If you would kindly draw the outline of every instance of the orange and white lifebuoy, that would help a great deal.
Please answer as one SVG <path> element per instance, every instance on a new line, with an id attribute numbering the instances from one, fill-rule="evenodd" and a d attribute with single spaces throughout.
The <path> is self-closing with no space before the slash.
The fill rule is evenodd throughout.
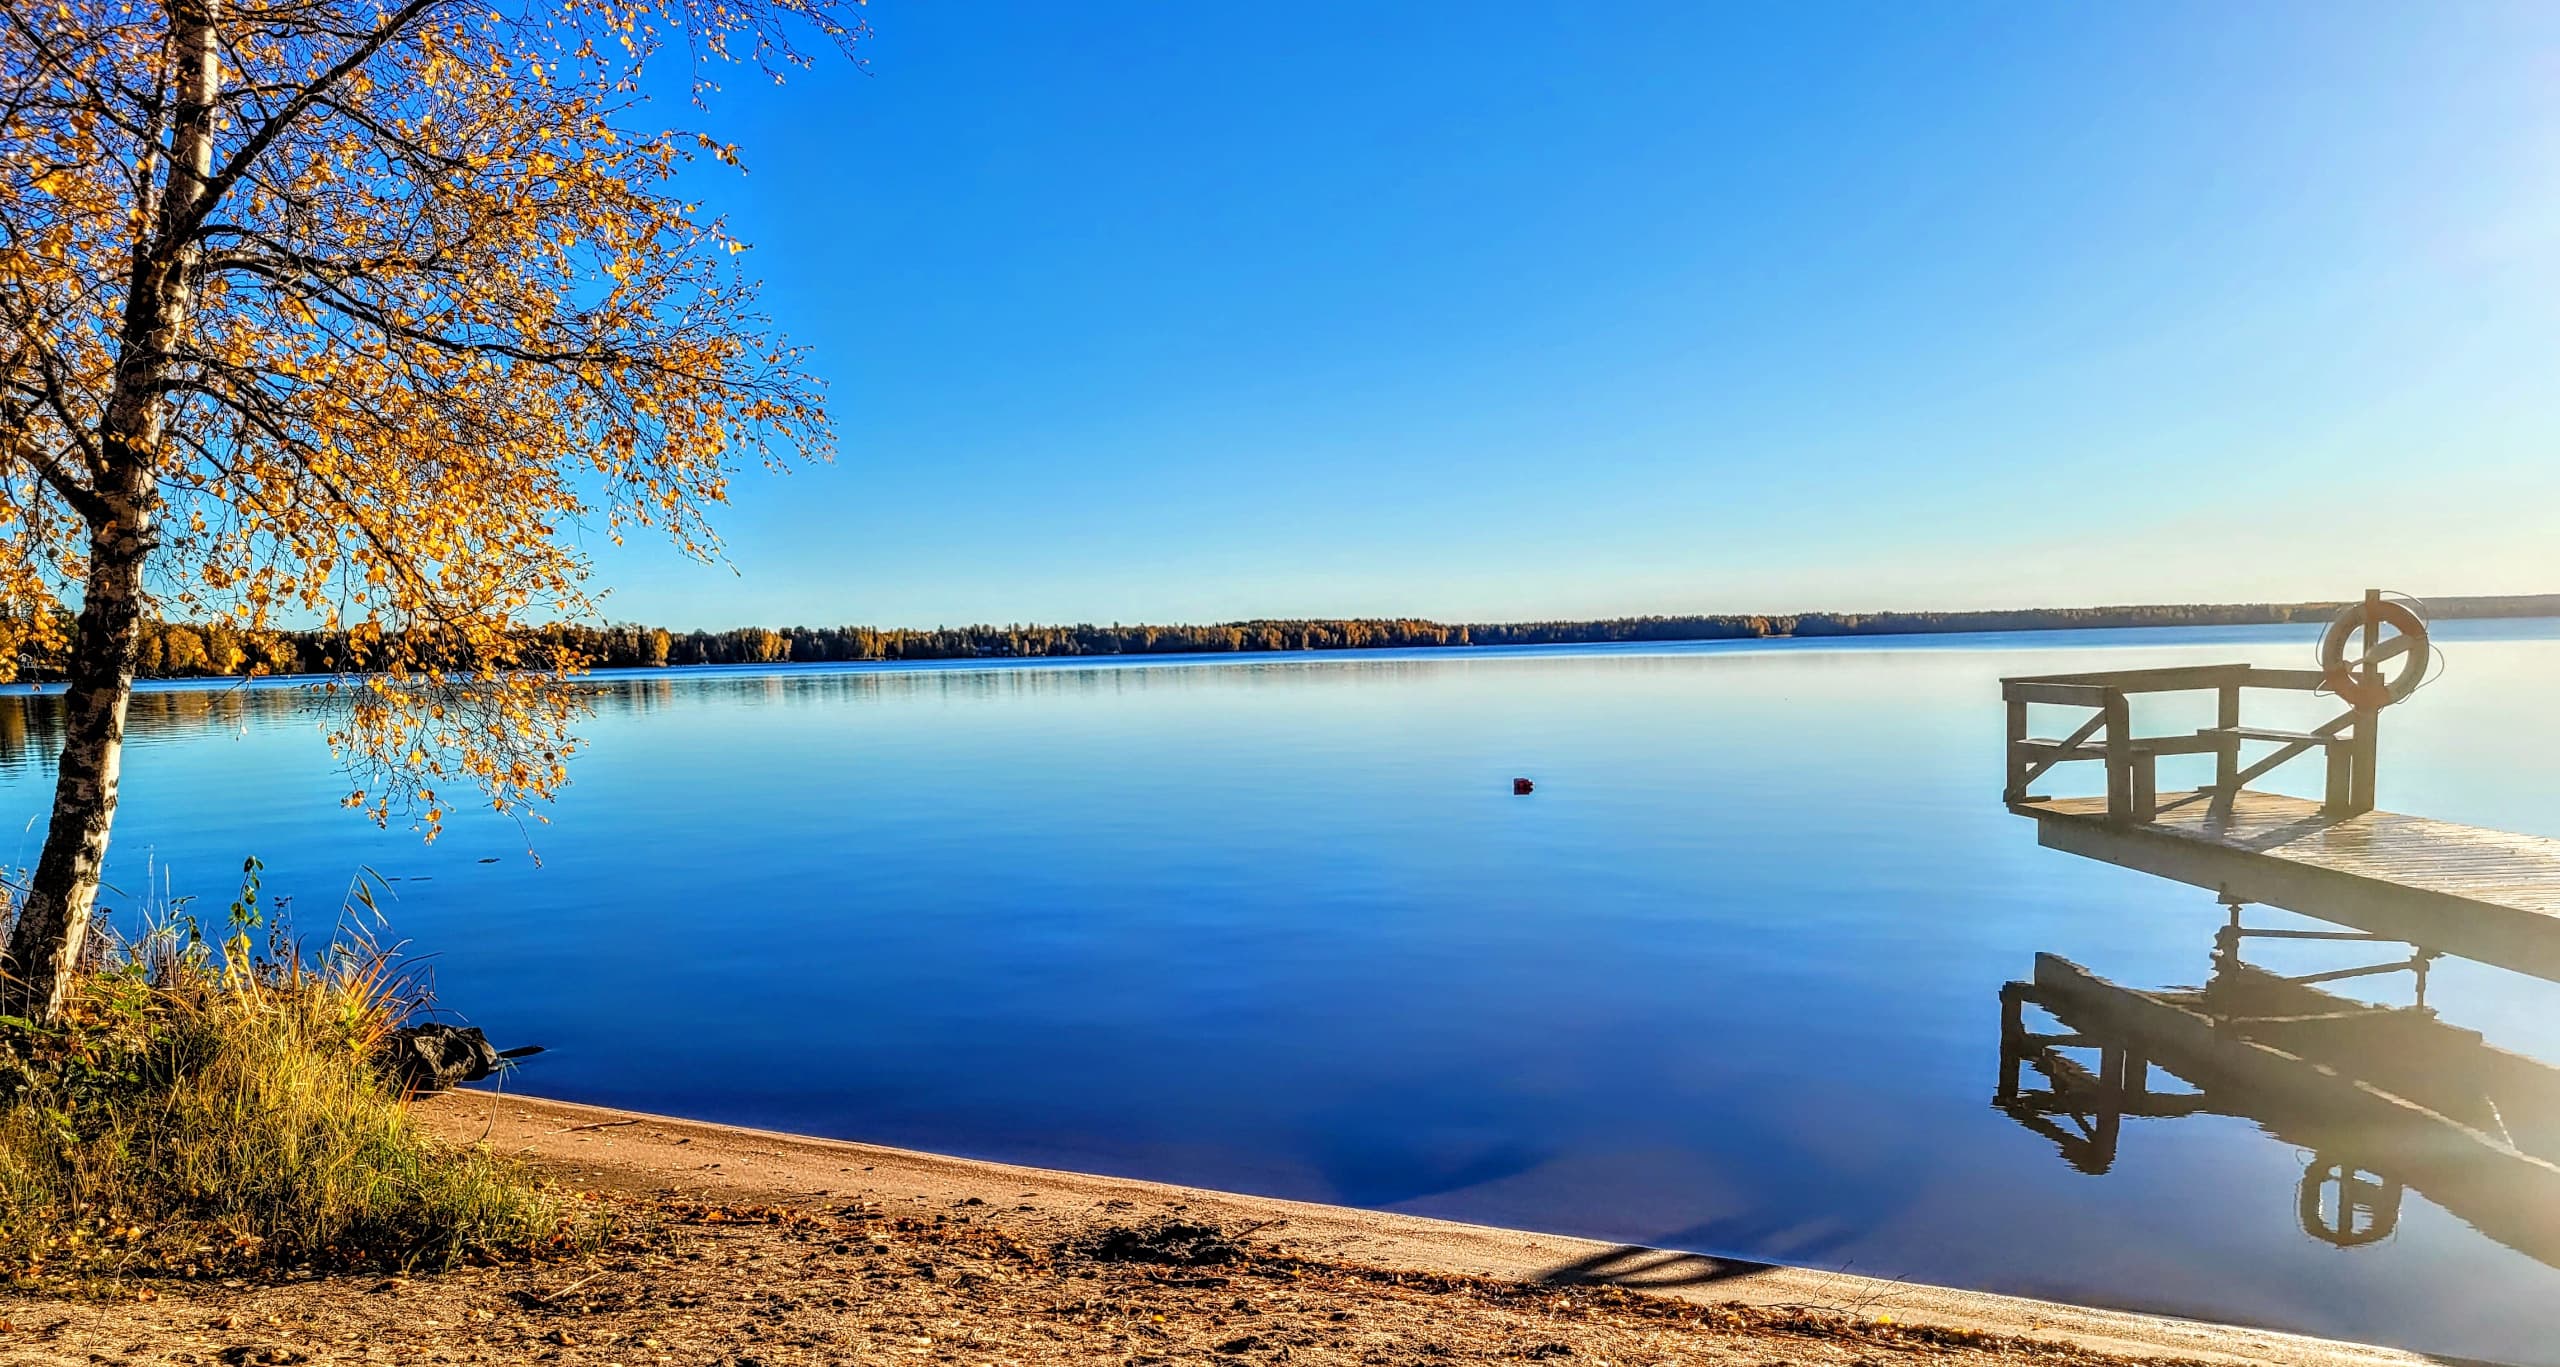
<path id="1" fill-rule="evenodd" d="M 2431 657 L 2426 625 L 2418 613 L 2398 601 L 2381 600 L 2371 604 L 2360 602 L 2347 607 L 2331 624 L 2320 642 L 2319 661 L 2326 690 L 2358 709 L 2377 709 L 2405 699 L 2424 682 Z M 2362 657 L 2351 659 L 2348 652 L 2370 621 L 2378 641 L 2382 628 L 2392 628 L 2409 644 L 2381 670 L 2369 676 L 2361 669 Z"/>

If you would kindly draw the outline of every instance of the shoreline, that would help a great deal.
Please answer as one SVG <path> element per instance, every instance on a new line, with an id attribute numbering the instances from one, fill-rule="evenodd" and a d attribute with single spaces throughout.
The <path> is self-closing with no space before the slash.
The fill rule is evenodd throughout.
<path id="1" fill-rule="evenodd" d="M 1547 1287 L 1603 1287 L 1695 1305 L 1804 1310 L 1871 1321 L 2044 1341 L 2108 1357 L 2235 1363 L 2295 1363 L 2310 1367 L 2403 1367 L 2446 1360 L 2411 1351 L 2196 1320 L 1648 1249 L 1566 1236 L 934 1154 L 499 1093 L 460 1091 L 420 1103 L 417 1114 L 431 1132 L 522 1159 L 571 1186 L 625 1197 L 815 1207 L 853 1197 L 888 1208 L 946 1209 L 975 1204 L 1079 1222 L 1113 1210 L 1132 1220 L 1165 1214 L 1265 1232 L 1297 1257 L 1349 1267 Z"/>
<path id="2" fill-rule="evenodd" d="M 663 679 L 765 677 L 787 674 L 965 673 L 1025 669 L 1076 669 L 1326 662 L 1367 658 L 1400 661 L 1448 658 L 1533 659 L 1552 653 L 1609 651 L 1632 655 L 1710 647 L 1734 650 L 1963 649 L 1982 642 L 2008 646 L 2020 638 L 2062 634 L 2118 633 L 2130 637 L 2181 631 L 2259 632 L 2277 629 L 2315 640 L 2321 623 L 2302 620 L 2075 624 L 1758 635 L 1742 635 L 1458 644 L 1393 644 L 1245 650 L 1067 652 L 625 665 L 599 663 L 567 677 L 571 683 L 623 683 Z M 145 675 L 135 679 L 136 694 L 298 690 L 370 676 L 360 670 L 342 674 L 304 671 L 292 673 Z M 2560 622 L 2560 611 L 2441 617 L 2430 624 L 2439 631 L 2450 624 L 2490 626 Z M 68 685 L 61 678 L 22 676 L 0 683 L 0 698 L 59 698 Z M 2089 649 L 2116 648 L 2119 642 L 2087 643 Z"/>
<path id="3" fill-rule="evenodd" d="M 1574 648 L 1648 649 L 1697 646 L 1835 648 L 1856 644 L 2099 632 L 2146 633 L 2184 630 L 2298 628 L 2310 633 L 2325 625 L 2325 617 L 2247 616 L 2220 619 L 2048 621 L 2026 619 L 2045 612 L 2120 613 L 2169 610 L 2138 605 L 2081 609 L 2006 609 L 1975 613 L 1782 614 L 1778 616 L 1873 618 L 1926 617 L 1951 621 L 1828 629 L 1465 641 L 1399 641 L 1226 649 L 1154 650 L 1017 650 L 758 660 L 697 660 L 656 664 L 593 663 L 570 677 L 611 681 L 711 674 L 756 674 L 795 669 L 857 671 L 947 668 L 966 669 L 1174 662 L 1299 660 L 1311 657 L 1520 655 Z M 295 687 L 368 676 L 366 671 L 293 670 L 252 673 L 150 673 L 136 676 L 137 691 L 202 691 L 239 687 Z M 2437 628 L 2452 623 L 2524 623 L 2560 621 L 2560 606 L 2543 606 L 2559 594 L 2456 598 L 2429 620 Z M 22 672 L 0 684 L 0 696 L 56 696 L 68 684 L 55 672 Z M 2535 600 L 2514 610 L 2465 610 L 2484 599 Z M 917 636 L 994 630 L 980 627 L 890 630 Z M 2283 609 L 2328 609 L 2338 604 L 2306 603 L 2263 605 Z M 1466 629 L 1534 626 L 1538 624 L 1464 624 Z M 2249 605 L 2180 605 L 2204 612 Z M 1328 624 L 1388 619 L 1320 619 Z M 2013 621 L 1951 620 L 1983 617 L 2020 619 Z"/>

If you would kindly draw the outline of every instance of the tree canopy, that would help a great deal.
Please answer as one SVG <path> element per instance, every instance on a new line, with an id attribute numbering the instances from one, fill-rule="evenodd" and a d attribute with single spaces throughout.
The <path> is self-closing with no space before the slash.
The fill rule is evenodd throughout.
<path id="1" fill-rule="evenodd" d="M 649 5 L 264 0 L 152 5 L 79 0 L 9 8 L 0 44 L 0 421 L 11 458 L 0 478 L 0 590 L 19 603 L 48 600 L 85 579 L 88 532 L 118 497 L 159 503 L 150 590 L 173 616 L 217 612 L 253 629 L 286 612 L 359 637 L 437 639 L 443 660 L 472 662 L 463 682 L 387 651 L 336 741 L 383 782 L 365 800 L 441 802 L 438 781 L 464 773 L 507 801 L 556 783 L 562 714 L 544 699 L 516 623 L 588 610 L 584 558 L 566 532 L 600 522 L 608 537 L 651 526 L 700 555 L 717 547 L 703 516 L 737 465 L 823 448 L 825 420 L 797 356 L 769 333 L 721 220 L 673 193 L 671 179 L 687 159 L 735 154 L 706 136 L 653 127 L 639 72 L 672 27 L 690 55 L 727 52 L 743 36 L 771 57 L 780 13 L 725 5 L 659 11 Z M 183 313 L 142 338 L 127 336 L 138 296 L 156 287 L 192 295 Z M 149 405 L 145 432 L 113 432 L 116 403 Z"/>
<path id="2" fill-rule="evenodd" d="M 362 776 L 354 802 L 381 817 L 403 802 L 440 817 L 448 783 L 467 779 L 501 807 L 546 793 L 560 781 L 568 709 L 547 674 L 570 663 L 516 628 L 593 610 L 577 535 L 650 531 L 699 556 L 717 552 L 706 516 L 737 469 L 824 452 L 829 428 L 803 358 L 773 333 L 721 219 L 677 192 L 688 162 L 737 154 L 650 98 L 643 73 L 662 55 L 686 64 L 666 86 L 683 116 L 724 61 L 777 70 L 798 59 L 793 33 L 849 46 L 856 31 L 829 0 L 47 0 L 0 7 L 0 595 L 26 622 L 77 596 L 72 729 L 50 839 L 82 842 L 39 865 L 32 906 L 94 876 L 111 814 L 124 693 L 145 615 L 216 616 L 252 632 L 288 619 L 374 646 L 334 741 Z"/>

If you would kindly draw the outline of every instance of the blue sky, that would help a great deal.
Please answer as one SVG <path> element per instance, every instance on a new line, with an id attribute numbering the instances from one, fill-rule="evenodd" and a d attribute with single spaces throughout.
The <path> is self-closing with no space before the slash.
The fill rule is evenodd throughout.
<path id="1" fill-rule="evenodd" d="M 706 163 L 689 186 L 739 230 L 774 315 L 828 382 L 842 447 L 833 465 L 743 481 L 722 520 L 734 569 L 627 550 L 598 557 L 612 616 L 684 626 L 1399 615 L 1481 620 L 1662 612 L 2328 597 L 2378 585 L 2423 595 L 2560 588 L 2560 8 L 2488 5 L 1018 4 L 878 0 L 864 68 L 826 62 L 775 89 L 741 76 L 694 122 L 743 147 L 747 175 Z"/>

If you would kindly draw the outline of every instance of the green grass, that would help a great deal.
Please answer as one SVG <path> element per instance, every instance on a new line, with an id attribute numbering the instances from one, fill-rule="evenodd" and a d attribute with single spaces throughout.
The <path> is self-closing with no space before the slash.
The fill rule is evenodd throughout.
<path id="1" fill-rule="evenodd" d="M 390 955 L 367 943 L 338 943 L 314 958 L 291 952 L 279 935 L 256 953 L 244 928 L 223 945 L 206 945 L 189 922 L 104 947 L 59 1020 L 46 1026 L 0 1017 L 0 1278 L 27 1285 L 145 1272 L 195 1276 L 258 1267 L 426 1267 L 587 1247 L 601 1234 L 601 1217 L 550 1189 L 519 1164 L 428 1136 L 370 1063 L 376 1046 L 411 1008 Z"/>

